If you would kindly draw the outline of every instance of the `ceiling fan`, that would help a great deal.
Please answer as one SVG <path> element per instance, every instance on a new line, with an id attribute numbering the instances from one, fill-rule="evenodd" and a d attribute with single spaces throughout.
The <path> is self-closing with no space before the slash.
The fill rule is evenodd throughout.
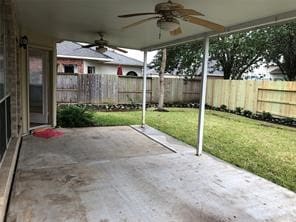
<path id="1" fill-rule="evenodd" d="M 123 49 L 117 47 L 113 45 L 110 45 L 108 41 L 104 39 L 104 33 L 100 32 L 98 32 L 98 33 L 100 37 L 100 39 L 99 40 L 95 40 L 93 44 L 85 45 L 81 47 L 84 48 L 89 48 L 97 46 L 96 47 L 96 51 L 101 52 L 99 53 L 104 53 L 109 49 L 107 48 L 111 48 L 118 51 L 125 53 L 127 53 L 127 51 Z"/>
<path id="2" fill-rule="evenodd" d="M 193 9 L 187 9 L 181 4 L 172 2 L 171 0 L 167 1 L 169 2 L 160 3 L 155 6 L 155 12 L 139 13 L 130 14 L 122 15 L 117 16 L 123 18 L 134 17 L 138 16 L 151 15 L 156 15 L 150 18 L 146 18 L 126 26 L 122 28 L 125 29 L 136 26 L 148 21 L 157 19 L 157 26 L 162 30 L 169 31 L 172 36 L 178 35 L 182 33 L 182 30 L 180 26 L 180 20 L 191 23 L 197 25 L 203 26 L 210 29 L 214 30 L 218 32 L 225 32 L 225 27 L 216 23 L 203 19 L 196 17 L 199 16 L 204 16 L 203 14 Z"/>

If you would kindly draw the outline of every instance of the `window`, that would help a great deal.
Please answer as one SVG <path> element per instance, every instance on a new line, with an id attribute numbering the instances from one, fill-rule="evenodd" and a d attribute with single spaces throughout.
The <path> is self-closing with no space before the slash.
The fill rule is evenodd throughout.
<path id="1" fill-rule="evenodd" d="M 0 161 L 1 161 L 11 137 L 11 121 L 10 102 L 10 98 L 7 87 L 6 86 L 6 53 L 5 42 L 6 44 L 5 33 L 6 33 L 3 16 L 5 16 L 6 13 L 1 10 L 3 8 L 0 4 L 0 60 Z M 1 4 L 2 4 L 2 0 L 0 3 Z"/>
<path id="2" fill-rule="evenodd" d="M 4 98 L 5 94 L 5 64 L 4 43 L 4 26 L 3 22 L 2 17 L 1 15 L 0 22 L 0 100 Z"/>
<path id="3" fill-rule="evenodd" d="M 64 65 L 64 73 L 76 73 L 74 72 L 75 68 L 75 65 L 71 64 L 67 64 L 69 65 Z"/>
<path id="4" fill-rule="evenodd" d="M 87 69 L 87 73 L 90 74 L 95 74 L 95 66 L 88 66 Z"/>
<path id="5" fill-rule="evenodd" d="M 138 76 L 136 72 L 134 71 L 130 71 L 125 75 L 133 77 L 137 77 Z"/>

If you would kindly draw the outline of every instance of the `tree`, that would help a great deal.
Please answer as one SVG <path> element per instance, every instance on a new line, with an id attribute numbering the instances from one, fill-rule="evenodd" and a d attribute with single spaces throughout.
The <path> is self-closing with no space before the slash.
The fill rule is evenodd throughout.
<path id="1" fill-rule="evenodd" d="M 296 81 L 296 23 L 288 23 L 284 25 L 272 26 L 265 29 L 268 34 L 267 39 L 267 43 L 268 43 L 264 57 L 267 62 L 272 64 L 276 64 L 280 68 L 281 72 L 287 76 L 287 80 Z"/>
<path id="2" fill-rule="evenodd" d="M 258 29 L 253 31 L 236 33 L 230 35 L 220 36 L 211 39 L 210 46 L 210 59 L 215 62 L 215 68 L 217 69 L 221 68 L 224 73 L 224 79 L 241 79 L 243 74 L 254 69 L 256 67 L 258 67 L 263 60 L 262 56 L 266 48 L 266 30 Z"/>
<path id="3" fill-rule="evenodd" d="M 250 71 L 264 63 L 268 65 L 275 64 L 281 69 L 282 73 L 286 75 L 288 80 L 296 80 L 296 23 L 289 23 L 284 25 L 272 26 L 251 31 L 235 33 L 228 35 L 218 36 L 211 39 L 210 44 L 210 59 L 212 67 L 210 67 L 212 71 L 217 70 L 223 71 L 224 75 L 224 79 L 241 79 L 243 74 Z M 168 48 L 167 51 L 167 63 L 166 72 L 179 74 L 189 76 L 197 75 L 202 61 L 202 42 L 192 42 L 185 44 Z M 160 70 L 161 58 L 161 52 L 159 52 L 153 60 L 152 65 L 156 70 Z"/>
<path id="4" fill-rule="evenodd" d="M 212 71 L 217 70 L 223 70 L 225 79 L 241 79 L 244 73 L 251 70 L 260 64 L 263 59 L 262 55 L 265 49 L 265 37 L 266 33 L 262 30 L 258 30 L 246 32 L 237 33 L 229 35 L 219 36 L 211 39 L 210 50 L 210 59 L 214 65 L 210 67 Z M 202 61 L 203 49 L 201 40 L 169 48 L 168 49 L 168 58 L 166 71 L 171 73 L 175 72 L 179 74 L 188 76 L 199 75 L 198 71 L 201 66 Z M 160 61 L 161 56 L 160 51 L 156 56 L 152 64 L 153 67 L 159 70 L 161 59 Z"/>
<path id="5" fill-rule="evenodd" d="M 172 47 L 167 48 L 167 61 L 165 71 L 166 72 L 173 74 L 180 75 L 192 76 L 197 74 L 198 69 L 201 65 L 202 59 L 202 43 L 200 42 L 191 42 L 193 43 L 189 43 Z M 161 64 L 162 58 L 162 51 L 158 51 L 151 64 L 149 65 L 157 71 L 160 71 Z"/>

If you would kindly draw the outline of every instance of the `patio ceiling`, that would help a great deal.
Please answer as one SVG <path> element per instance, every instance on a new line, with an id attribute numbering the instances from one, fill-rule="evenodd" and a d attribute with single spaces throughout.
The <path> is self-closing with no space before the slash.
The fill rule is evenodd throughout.
<path id="1" fill-rule="evenodd" d="M 173 37 L 163 31 L 159 40 L 159 30 L 156 26 L 156 21 L 150 21 L 146 23 L 123 31 L 122 27 L 146 17 L 138 17 L 122 19 L 116 16 L 129 13 L 154 11 L 154 5 L 167 0 L 62 0 L 44 0 L 40 1 L 32 0 L 16 0 L 17 6 L 19 23 L 24 31 L 32 31 L 47 35 L 58 40 L 68 40 L 84 42 L 93 42 L 94 39 L 98 39 L 97 31 L 102 31 L 106 33 L 104 37 L 114 45 L 126 48 L 141 49 L 154 49 L 168 45 L 183 42 L 202 37 L 206 34 L 215 34 L 208 29 L 183 22 L 180 23 L 183 30 L 183 34 Z M 228 31 L 233 31 L 252 27 L 269 23 L 291 20 L 296 18 L 296 7 L 295 0 L 192 0 L 175 0 L 175 2 L 181 3 L 187 8 L 192 8 L 206 14 L 205 19 L 224 25 Z"/>

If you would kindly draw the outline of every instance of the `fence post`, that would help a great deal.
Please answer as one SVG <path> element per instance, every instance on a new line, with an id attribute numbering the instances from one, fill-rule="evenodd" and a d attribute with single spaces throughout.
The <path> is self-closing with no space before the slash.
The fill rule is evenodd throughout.
<path id="1" fill-rule="evenodd" d="M 147 80 L 147 52 L 145 49 L 144 54 L 144 59 L 143 76 L 143 96 L 142 113 L 142 128 L 144 128 L 145 127 L 146 119 L 145 120 L 146 116 L 146 96 Z"/>
<path id="2" fill-rule="evenodd" d="M 206 95 L 206 91 L 207 77 L 208 67 L 209 47 L 209 38 L 210 37 L 206 36 L 204 42 L 204 48 L 203 65 L 203 69 L 201 83 L 201 89 L 199 106 L 199 110 L 198 127 L 197 150 L 197 154 L 199 157 L 202 153 L 203 143 L 204 120 L 205 111 Z"/>

